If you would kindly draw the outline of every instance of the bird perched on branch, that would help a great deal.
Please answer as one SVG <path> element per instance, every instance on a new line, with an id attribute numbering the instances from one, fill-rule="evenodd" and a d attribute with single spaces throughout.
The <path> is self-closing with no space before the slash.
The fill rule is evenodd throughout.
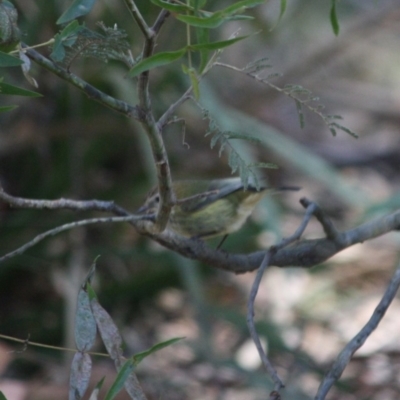
<path id="1" fill-rule="evenodd" d="M 246 188 L 239 177 L 211 180 L 185 180 L 173 182 L 172 186 L 177 199 L 176 203 L 172 208 L 167 228 L 183 236 L 191 238 L 200 238 L 204 239 L 223 235 L 227 235 L 240 229 L 250 215 L 257 204 L 267 193 L 276 192 L 283 190 L 299 190 L 299 187 L 284 187 L 272 188 L 264 186 L 257 188 L 255 184 L 249 183 Z M 143 206 L 138 209 L 137 214 L 157 214 L 160 200 L 158 187 L 154 187 L 148 194 Z"/>

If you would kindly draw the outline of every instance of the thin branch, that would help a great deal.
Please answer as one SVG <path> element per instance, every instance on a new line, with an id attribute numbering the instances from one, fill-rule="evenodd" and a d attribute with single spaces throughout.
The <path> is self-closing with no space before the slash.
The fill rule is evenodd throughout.
<path id="1" fill-rule="evenodd" d="M 169 119 L 174 113 L 178 107 L 191 97 L 193 89 L 191 85 L 180 98 L 174 103 L 170 105 L 170 106 L 159 119 L 157 123 L 158 128 L 161 132 L 162 131 L 164 127 L 168 122 Z"/>
<path id="2" fill-rule="evenodd" d="M 41 343 L 30 341 L 29 338 L 25 339 L 21 339 L 6 335 L 0 334 L 0 338 L 3 339 L 19 343 L 21 343 L 24 345 L 23 349 L 19 351 L 15 351 L 16 353 L 20 353 L 21 352 L 26 351 L 27 347 L 31 346 L 61 351 L 72 352 L 76 353 L 78 351 L 77 349 L 62 347 L 58 346 L 48 345 Z M 98 356 L 110 358 L 110 355 L 105 353 L 93 352 L 84 352 L 87 354 L 94 356 Z"/>
<path id="3" fill-rule="evenodd" d="M 164 9 L 162 9 L 152 27 L 152 29 L 156 35 L 158 34 L 162 26 L 163 25 L 170 14 L 170 12 Z"/>
<path id="4" fill-rule="evenodd" d="M 134 19 L 135 20 L 146 39 L 150 39 L 154 36 L 154 32 L 147 24 L 133 0 L 125 0 L 125 4 L 126 4 Z"/>
<path id="5" fill-rule="evenodd" d="M 110 96 L 91 85 L 74 74 L 68 71 L 56 64 L 33 49 L 29 48 L 26 44 L 22 44 L 22 48 L 28 57 L 42 67 L 48 70 L 79 89 L 87 95 L 91 99 L 95 100 L 103 105 L 127 116 L 132 117 L 140 121 L 142 120 L 143 116 L 139 108 L 123 101 Z"/>
<path id="6" fill-rule="evenodd" d="M 87 219 L 65 224 L 42 233 L 38 235 L 33 239 L 12 252 L 6 254 L 0 258 L 0 263 L 5 261 L 16 256 L 23 254 L 27 250 L 40 242 L 48 237 L 53 236 L 67 230 L 73 229 L 75 228 L 92 224 L 108 223 L 123 222 L 129 222 L 146 219 L 146 216 L 139 216 L 129 215 L 131 216 L 119 217 L 111 217 L 97 218 Z"/>
<path id="7" fill-rule="evenodd" d="M 279 392 L 284 386 L 275 369 L 269 360 L 263 348 L 255 326 L 254 319 L 255 314 L 254 309 L 254 304 L 259 288 L 260 283 L 265 270 L 269 267 L 272 254 L 278 250 L 283 248 L 300 239 L 300 238 L 307 226 L 312 216 L 317 211 L 318 207 L 315 203 L 309 202 L 307 208 L 305 215 L 301 224 L 294 234 L 288 238 L 284 239 L 276 246 L 272 246 L 269 250 L 265 252 L 265 255 L 259 268 L 251 290 L 248 302 L 247 319 L 246 319 L 250 334 L 255 344 L 263 364 L 272 379 L 274 383 L 274 391 Z"/>
<path id="8" fill-rule="evenodd" d="M 175 203 L 175 195 L 172 188 L 172 181 L 168 158 L 161 132 L 155 120 L 151 104 L 151 99 L 149 91 L 149 81 L 150 71 L 145 71 L 140 74 L 138 82 L 138 91 L 139 105 L 143 113 L 144 118 L 141 122 L 142 126 L 147 134 L 150 143 L 154 161 L 157 172 L 157 179 L 160 198 L 159 207 L 154 224 L 147 226 L 147 229 L 153 233 L 159 233 L 164 231 L 167 225 L 172 207 Z M 142 60 L 149 57 L 154 53 L 156 34 L 146 37 L 142 55 Z"/>
<path id="9" fill-rule="evenodd" d="M 376 328 L 384 316 L 387 310 L 394 298 L 400 286 L 400 262 L 381 300 L 369 320 L 356 336 L 345 346 L 328 372 L 319 387 L 315 400 L 324 400 L 329 391 L 333 385 L 341 376 L 345 368 L 349 363 L 354 353 L 364 344 L 366 340 Z"/>
<path id="10" fill-rule="evenodd" d="M 44 209 L 67 209 L 77 211 L 101 211 L 110 212 L 116 215 L 123 216 L 129 216 L 130 214 L 128 211 L 117 205 L 112 201 L 91 200 L 81 201 L 61 198 L 56 200 L 44 200 L 28 199 L 19 197 L 15 197 L 8 194 L 0 187 L 0 198 L 11 206 L 17 208 Z"/>

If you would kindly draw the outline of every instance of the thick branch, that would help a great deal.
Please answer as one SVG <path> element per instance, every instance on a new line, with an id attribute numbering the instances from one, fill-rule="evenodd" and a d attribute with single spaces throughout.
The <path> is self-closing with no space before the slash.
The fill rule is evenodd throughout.
<path id="1" fill-rule="evenodd" d="M 29 49 L 27 45 L 22 45 L 22 48 L 25 49 L 26 55 L 40 66 L 48 70 L 79 89 L 86 94 L 89 98 L 101 103 L 101 104 L 127 116 L 132 117 L 140 121 L 143 117 L 138 106 L 133 106 L 121 100 L 116 99 L 99 90 L 74 74 L 68 71 L 56 64 L 33 49 Z"/>
<path id="2" fill-rule="evenodd" d="M 320 217 L 322 211 L 318 209 L 314 213 L 323 225 L 324 229 L 332 237 L 299 241 L 284 248 L 280 248 L 271 255 L 269 265 L 280 267 L 299 267 L 308 268 L 323 262 L 342 250 L 355 244 L 360 243 L 399 229 L 400 225 L 400 210 L 388 215 L 363 224 L 356 228 L 342 232 L 334 230 L 326 216 Z M 265 251 L 260 251 L 249 254 L 233 254 L 220 250 L 209 248 L 204 241 L 193 239 L 188 239 L 167 230 L 160 234 L 149 231 L 150 221 L 144 221 L 143 217 L 139 220 L 134 220 L 130 222 L 140 233 L 153 239 L 165 247 L 174 251 L 188 258 L 198 260 L 212 267 L 233 272 L 238 274 L 253 271 L 259 268 L 265 255 Z M 14 207 L 42 209 L 68 209 L 78 211 L 86 210 L 105 211 L 121 216 L 131 215 L 129 212 L 111 202 L 105 202 L 97 200 L 79 201 L 66 199 L 50 200 L 33 200 L 10 196 L 0 189 L 0 199 Z M 307 199 L 301 199 L 303 206 L 307 207 L 309 203 Z M 154 216 L 149 216 L 149 220 L 154 221 Z"/>
<path id="3" fill-rule="evenodd" d="M 272 254 L 269 265 L 279 267 L 297 267 L 308 268 L 322 263 L 339 252 L 348 247 L 399 229 L 400 225 L 400 210 L 393 213 L 366 223 L 349 231 L 339 232 L 332 238 L 324 238 L 299 241 Z M 185 239 L 168 231 L 158 235 L 146 234 L 162 245 L 186 257 L 198 260 L 210 266 L 239 274 L 256 270 L 260 266 L 265 255 L 265 251 L 260 251 L 249 254 L 233 254 L 220 250 L 211 249 L 203 242 L 199 240 Z"/>

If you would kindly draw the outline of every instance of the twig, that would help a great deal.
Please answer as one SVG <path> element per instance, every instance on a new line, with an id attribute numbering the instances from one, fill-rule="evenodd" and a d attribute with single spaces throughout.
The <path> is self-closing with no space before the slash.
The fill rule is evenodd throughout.
<path id="1" fill-rule="evenodd" d="M 153 233 L 159 233 L 164 231 L 168 222 L 172 207 L 175 203 L 175 195 L 172 188 L 172 181 L 168 158 L 161 132 L 155 120 L 151 104 L 151 100 L 149 90 L 149 79 L 150 73 L 148 70 L 141 73 L 138 80 L 138 91 L 139 105 L 144 116 L 141 123 L 148 137 L 151 146 L 155 167 L 156 165 L 158 186 L 160 198 L 159 207 L 156 218 L 153 225 L 150 225 L 146 228 Z M 150 36 L 146 35 L 144 46 L 142 53 L 142 60 L 152 56 L 155 46 L 156 33 Z M 160 29 L 163 22 L 168 14 L 161 12 L 164 17 L 160 19 L 157 25 L 157 29 Z"/>
<path id="2" fill-rule="evenodd" d="M 19 343 L 23 343 L 24 347 L 22 351 L 26 351 L 26 350 L 28 346 L 32 346 L 49 349 L 62 351 L 75 352 L 75 354 L 78 350 L 76 349 L 57 346 L 42 344 L 44 343 L 33 342 L 29 340 L 29 336 L 27 339 L 19 339 L 11 336 L 0 334 L 0 338 L 3 339 Z M 86 352 L 86 354 L 89 354 L 95 356 L 108 357 L 109 359 L 109 354 L 104 353 L 92 352 Z"/>
<path id="3" fill-rule="evenodd" d="M 394 298 L 400 286 L 400 262 L 381 300 L 369 320 L 356 336 L 345 346 L 328 372 L 319 387 L 315 400 L 324 400 L 329 391 L 333 385 L 341 376 L 345 368 L 349 363 L 353 354 L 364 344 L 366 340 L 377 327 Z"/>
<path id="4" fill-rule="evenodd" d="M 193 90 L 193 86 L 190 86 L 182 96 L 174 103 L 170 105 L 170 106 L 159 119 L 157 123 L 158 128 L 162 131 L 163 128 L 167 123 L 169 119 L 180 105 L 190 98 Z"/>
<path id="5" fill-rule="evenodd" d="M 45 209 L 67 209 L 77 211 L 86 211 L 90 210 L 95 211 L 100 211 L 111 212 L 120 216 L 129 216 L 130 214 L 127 210 L 117 205 L 113 201 L 89 200 L 80 201 L 62 198 L 55 200 L 46 200 L 28 199 L 9 195 L 0 187 L 0 198 L 9 204 L 10 206 L 18 208 Z"/>
<path id="6" fill-rule="evenodd" d="M 88 225 L 93 224 L 108 223 L 123 222 L 128 222 L 149 219 L 149 216 L 141 216 L 129 215 L 131 216 L 119 217 L 113 217 L 97 218 L 87 219 L 65 224 L 42 233 L 38 235 L 33 239 L 17 249 L 0 257 L 0 263 L 18 255 L 20 255 L 30 248 L 34 246 L 49 236 L 53 236 L 61 232 L 79 227 Z M 150 219 L 152 218 L 150 215 Z"/>
<path id="7" fill-rule="evenodd" d="M 168 10 L 162 9 L 159 14 L 154 23 L 152 27 L 152 30 L 155 32 L 156 36 L 159 32 L 162 26 L 165 22 L 170 13 Z"/>
<path id="8" fill-rule="evenodd" d="M 318 207 L 315 203 L 309 202 L 305 215 L 301 224 L 293 235 L 283 240 L 277 245 L 272 247 L 267 251 L 259 268 L 251 290 L 248 302 L 247 319 L 247 324 L 252 338 L 255 344 L 263 364 L 272 379 L 274 383 L 274 390 L 278 392 L 284 387 L 284 385 L 268 358 L 263 348 L 258 334 L 255 327 L 254 318 L 255 313 L 254 310 L 254 305 L 255 301 L 263 274 L 270 264 L 271 255 L 280 249 L 287 246 L 300 238 L 307 226 L 312 216 Z"/>
<path id="9" fill-rule="evenodd" d="M 155 36 L 153 31 L 147 24 L 133 0 L 125 0 L 125 2 L 134 19 L 135 20 L 146 39 L 150 39 Z"/>
<path id="10" fill-rule="evenodd" d="M 137 106 L 133 106 L 128 103 L 110 96 L 91 85 L 74 74 L 66 70 L 45 57 L 32 48 L 28 48 L 27 44 L 22 44 L 21 48 L 25 51 L 26 55 L 39 65 L 48 70 L 79 89 L 83 92 L 90 98 L 100 103 L 105 106 L 110 108 L 129 117 L 132 117 L 138 120 L 142 120 L 143 116 L 140 110 Z"/>

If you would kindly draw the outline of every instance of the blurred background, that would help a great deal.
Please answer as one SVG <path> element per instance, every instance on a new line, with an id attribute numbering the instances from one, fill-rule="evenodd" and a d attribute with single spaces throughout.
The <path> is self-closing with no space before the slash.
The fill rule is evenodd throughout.
<path id="1" fill-rule="evenodd" d="M 303 191 L 266 198 L 242 230 L 228 238 L 224 250 L 244 253 L 261 249 L 294 232 L 304 213 L 298 201 L 303 195 L 319 203 L 342 231 L 400 208 L 400 50 L 400 5 L 397 1 L 345 0 L 337 3 L 341 32 L 336 38 L 329 21 L 330 1 L 292 0 L 281 22 L 273 29 L 279 16 L 279 1 L 273 0 L 250 11 L 253 21 L 234 21 L 212 32 L 213 40 L 224 40 L 240 28 L 240 34 L 259 33 L 223 52 L 220 61 L 242 67 L 257 59 L 268 56 L 270 72 L 282 74 L 270 80 L 274 85 L 297 84 L 309 89 L 326 106 L 326 113 L 342 115 L 341 124 L 360 135 L 357 139 L 340 130 L 335 138 L 317 115 L 304 109 L 305 126 L 302 130 L 294 101 L 249 77 L 217 66 L 201 82 L 201 102 L 222 129 L 254 134 L 262 139 L 262 146 L 236 141 L 235 148 L 249 160 L 277 163 L 279 169 L 262 171 L 263 179 L 273 185 L 300 185 Z M 235 275 L 187 260 L 138 235 L 128 224 L 92 226 L 67 232 L 42 242 L 22 255 L 0 265 L 0 334 L 50 345 L 73 347 L 73 319 L 78 289 L 93 259 L 98 256 L 95 287 L 101 303 L 109 311 L 124 337 L 127 356 L 139 352 L 160 341 L 183 335 L 186 339 L 147 358 L 138 368 L 138 377 L 149 399 L 263 399 L 272 387 L 263 370 L 246 326 L 246 303 L 255 274 Z M 133 212 L 139 206 L 156 179 L 147 140 L 139 124 L 92 101 L 51 73 L 33 65 L 32 74 L 39 83 L 40 99 L 1 97 L 1 105 L 18 104 L 20 108 L 0 115 L 0 184 L 13 196 L 42 199 L 66 198 L 111 200 Z M 271 359 L 286 384 L 285 399 L 312 399 L 323 376 L 343 346 L 368 321 L 398 263 L 399 233 L 392 233 L 345 250 L 323 264 L 308 270 L 272 268 L 265 273 L 256 304 L 256 322 Z M 397 399 L 400 388 L 400 300 L 395 299 L 380 326 L 356 354 L 328 399 Z M 0 388 L 9 400 L 47 400 L 66 398 L 71 354 L 0 340 Z M 205 136 L 208 123 L 194 104 L 187 101 L 176 114 L 186 122 L 169 126 L 164 135 L 174 179 L 219 178 L 230 176 L 226 155 L 218 156 L 218 148 L 210 149 L 210 138 Z M 0 202 L 0 255 L 10 252 L 46 230 L 71 221 L 102 214 L 61 211 L 16 210 Z M 55 21 L 72 2 L 64 0 L 12 0 L 19 12 L 19 25 L 28 46 L 47 41 L 59 31 Z M 70 70 L 108 94 L 135 104 L 137 92 L 122 63 L 86 59 L 75 62 Z M 154 111 L 159 117 L 190 85 L 178 62 L 152 72 L 151 89 Z M 140 53 L 142 38 L 122 1 L 99 0 L 85 22 L 93 30 L 97 21 L 124 29 L 129 36 L 134 57 Z M 185 26 L 170 17 L 161 31 L 157 51 L 175 50 L 185 45 Z M 105 386 L 111 384 L 114 368 L 110 360 L 95 357 L 92 385 L 107 375 Z M 1 71 L 7 82 L 30 89 L 18 68 Z M 147 21 L 154 21 L 159 9 L 146 0 L 136 2 Z M 322 237 L 321 227 L 313 221 L 305 233 L 306 238 Z M 224 8 L 231 2 L 214 0 L 212 9 Z M 49 48 L 39 51 L 48 57 Z"/>

